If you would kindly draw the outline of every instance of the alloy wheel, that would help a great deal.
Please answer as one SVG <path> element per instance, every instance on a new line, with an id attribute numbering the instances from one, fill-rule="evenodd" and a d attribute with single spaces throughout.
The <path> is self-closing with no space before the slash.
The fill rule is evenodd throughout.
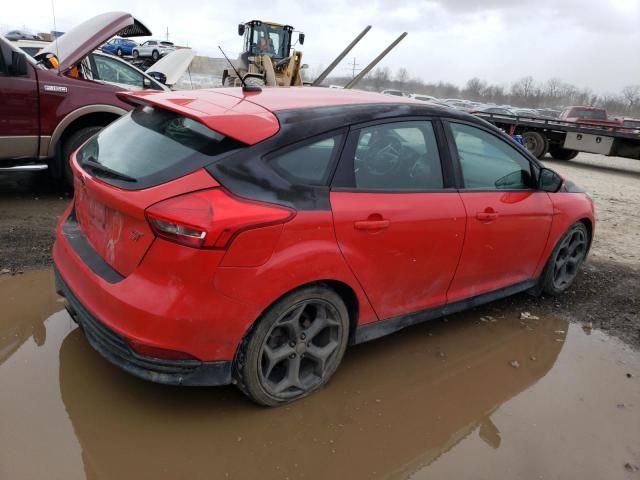
<path id="1" fill-rule="evenodd" d="M 585 257 L 587 249 L 587 238 L 583 229 L 575 229 L 563 239 L 556 256 L 553 273 L 553 283 L 555 288 L 559 289 L 563 289 L 573 281 L 577 274 L 580 266 Z"/>
<path id="2" fill-rule="evenodd" d="M 336 308 L 328 302 L 320 299 L 303 301 L 291 307 L 274 323 L 263 344 L 259 356 L 259 376 L 261 385 L 270 395 L 282 398 L 289 398 L 298 396 L 313 389 L 323 381 L 327 373 L 333 370 L 338 359 L 338 354 L 344 333 Z"/>

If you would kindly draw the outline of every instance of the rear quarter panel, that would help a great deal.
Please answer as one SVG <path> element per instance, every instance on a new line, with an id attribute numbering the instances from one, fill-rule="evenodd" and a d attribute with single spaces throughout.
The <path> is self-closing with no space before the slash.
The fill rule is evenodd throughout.
<path id="1" fill-rule="evenodd" d="M 257 267 L 218 267 L 214 280 L 215 288 L 222 293 L 234 299 L 256 305 L 262 312 L 285 294 L 303 285 L 324 280 L 338 281 L 348 285 L 355 292 L 358 302 L 358 324 L 363 324 L 378 320 L 363 291 L 345 261 L 338 247 L 333 228 L 332 215 L 330 211 L 314 211 L 312 212 L 298 212 L 297 216 L 285 225 L 273 253 L 267 262 Z"/>

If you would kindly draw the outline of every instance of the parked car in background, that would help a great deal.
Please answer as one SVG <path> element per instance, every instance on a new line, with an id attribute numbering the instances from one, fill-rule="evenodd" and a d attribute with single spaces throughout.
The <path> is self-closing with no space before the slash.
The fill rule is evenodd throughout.
<path id="1" fill-rule="evenodd" d="M 124 55 L 131 56 L 134 48 L 138 46 L 138 43 L 130 39 L 124 38 L 115 38 L 110 40 L 105 44 L 100 47 L 102 51 L 116 55 L 120 57 Z"/>
<path id="2" fill-rule="evenodd" d="M 48 169 L 56 179 L 65 180 L 70 186 L 72 178 L 68 162 L 68 155 L 81 144 L 108 124 L 131 109 L 131 105 L 120 100 L 115 94 L 124 89 L 144 89 L 167 90 L 167 86 L 157 79 L 140 71 L 117 57 L 92 50 L 125 28 L 140 35 L 151 35 L 150 31 L 140 22 L 127 13 L 112 12 L 96 16 L 77 26 L 51 44 L 22 40 L 12 42 L 0 37 L 0 170 L 37 170 Z M 176 72 L 158 72 L 158 78 L 175 78 Z M 24 48 L 35 54 L 35 60 L 19 47 L 24 42 Z M 172 57 L 165 57 L 165 61 L 176 63 Z"/>
<path id="3" fill-rule="evenodd" d="M 40 36 L 24 30 L 12 30 L 5 34 L 5 38 L 9 40 L 43 40 Z"/>
<path id="4" fill-rule="evenodd" d="M 514 115 L 522 117 L 535 118 L 541 117 L 540 116 L 539 112 L 533 109 L 521 108 L 516 108 L 512 110 Z"/>
<path id="5" fill-rule="evenodd" d="M 381 92 L 381 93 L 385 95 L 389 95 L 402 97 L 409 96 L 404 92 L 399 90 L 391 89 L 386 89 Z"/>
<path id="6" fill-rule="evenodd" d="M 640 119 L 628 118 L 624 118 L 622 124 L 622 125 L 626 130 L 627 128 L 633 133 L 640 133 Z"/>
<path id="7" fill-rule="evenodd" d="M 294 86 L 283 95 L 280 88 L 247 94 L 240 88 L 201 90 L 180 93 L 121 93 L 120 98 L 139 107 L 98 134 L 71 156 L 76 197 L 59 220 L 53 252 L 57 291 L 67 299 L 69 313 L 80 324 L 89 344 L 109 362 L 142 379 L 174 385 L 236 385 L 255 402 L 270 406 L 281 405 L 309 395 L 327 383 L 340 364 L 347 345 L 371 340 L 406 327 L 523 291 L 559 295 L 570 287 L 588 253 L 595 225 L 593 204 L 588 194 L 545 167 L 501 131 L 476 117 L 405 98 L 358 91 Z"/>
<path id="8" fill-rule="evenodd" d="M 427 95 L 419 94 L 410 94 L 409 97 L 417 100 L 424 101 L 428 101 L 432 102 L 437 100 L 435 97 Z"/>
<path id="9" fill-rule="evenodd" d="M 484 106 L 486 107 L 481 107 L 471 111 L 470 113 L 475 113 L 479 112 L 495 114 L 502 115 L 515 115 L 513 114 L 515 113 L 508 109 L 500 107 L 494 106 Z"/>
<path id="10" fill-rule="evenodd" d="M 151 58 L 155 61 L 173 51 L 176 49 L 173 43 L 168 41 L 148 40 L 137 46 L 132 49 L 132 54 L 133 58 Z"/>

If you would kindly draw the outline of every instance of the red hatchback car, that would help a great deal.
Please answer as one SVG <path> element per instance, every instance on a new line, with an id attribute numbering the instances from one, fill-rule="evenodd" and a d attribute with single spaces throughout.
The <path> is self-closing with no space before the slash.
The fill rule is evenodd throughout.
<path id="1" fill-rule="evenodd" d="M 215 385 L 233 383 L 259 404 L 276 405 L 299 399 L 324 385 L 336 370 L 348 344 L 367 341 L 411 325 L 526 290 L 559 294 L 570 286 L 588 252 L 594 233 L 594 208 L 589 196 L 541 164 L 502 132 L 477 117 L 404 98 L 344 90 L 303 87 L 249 93 L 235 88 L 185 92 L 120 94 L 138 107 L 88 141 L 71 157 L 76 197 L 59 222 L 53 251 L 58 291 L 67 298 L 69 311 L 83 329 L 90 344 L 109 361 L 141 378 L 166 384 Z"/>

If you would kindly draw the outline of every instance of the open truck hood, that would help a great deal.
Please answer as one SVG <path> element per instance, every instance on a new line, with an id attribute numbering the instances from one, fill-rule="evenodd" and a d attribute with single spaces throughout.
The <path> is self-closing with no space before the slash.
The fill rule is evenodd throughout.
<path id="1" fill-rule="evenodd" d="M 170 87 L 176 84 L 180 78 L 187 70 L 196 54 L 196 52 L 189 48 L 180 48 L 168 54 L 152 65 L 146 72 L 147 74 L 154 73 L 162 73 L 166 78 L 165 84 Z"/>
<path id="2" fill-rule="evenodd" d="M 54 54 L 58 58 L 60 71 L 66 71 L 95 49 L 117 34 L 122 37 L 151 36 L 151 31 L 144 25 L 130 14 L 125 12 L 107 12 L 91 18 L 76 26 L 54 41 L 37 54 L 38 59 L 48 54 Z"/>

